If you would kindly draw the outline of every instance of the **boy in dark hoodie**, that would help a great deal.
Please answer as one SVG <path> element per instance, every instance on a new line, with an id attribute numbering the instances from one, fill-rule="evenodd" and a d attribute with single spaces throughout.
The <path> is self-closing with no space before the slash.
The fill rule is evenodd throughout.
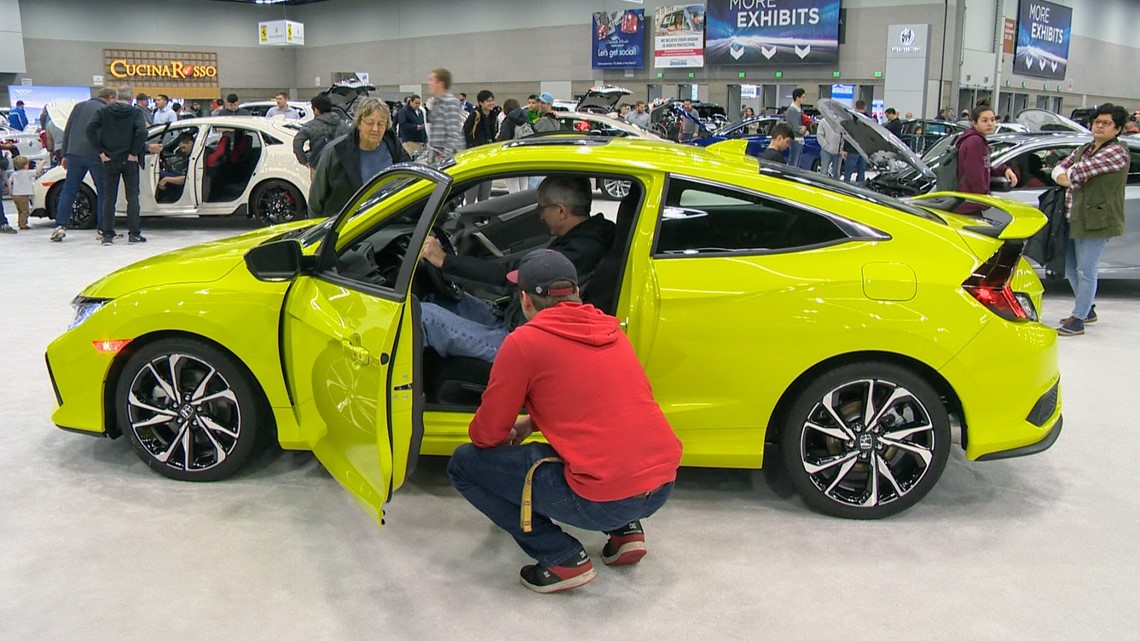
<path id="1" fill-rule="evenodd" d="M 447 469 L 452 482 L 468 501 L 509 534 L 538 563 L 521 568 L 522 585 L 541 594 L 577 588 L 597 577 L 592 562 L 580 542 L 553 522 L 610 534 L 601 556 L 607 566 L 636 564 L 647 552 L 641 521 L 661 508 L 669 497 L 683 449 L 654 398 L 642 365 L 616 319 L 579 300 L 575 264 L 557 251 L 542 249 L 529 253 L 507 279 L 518 284 L 527 323 L 508 336 L 501 347 L 480 406 L 468 429 L 472 443 L 455 449 Z M 534 431 L 541 431 L 548 442 L 518 445 Z M 519 418 L 519 407 L 525 407 L 528 416 Z"/>
<path id="2" fill-rule="evenodd" d="M 126 191 L 129 243 L 146 242 L 140 230 L 140 205 L 139 166 L 146 151 L 147 128 L 143 112 L 131 104 L 132 94 L 128 87 L 118 90 L 117 98 L 98 110 L 87 125 L 86 132 L 89 142 L 98 152 L 103 165 L 104 180 L 100 196 L 102 209 L 101 223 L 102 244 L 111 245 L 115 236 L 115 213 L 120 177 L 124 183 Z"/>
<path id="3" fill-rule="evenodd" d="M 993 109 L 984 104 L 974 108 L 970 116 L 972 126 L 965 131 L 955 143 L 958 151 L 958 160 L 957 175 L 959 186 L 957 191 L 985 195 L 990 195 L 990 177 L 1004 175 L 1014 187 L 1017 183 L 1017 177 L 1013 170 L 1003 165 L 991 168 L 990 153 L 986 138 L 994 132 L 997 122 Z M 963 214 L 976 214 L 987 209 L 986 205 L 967 202 L 959 206 L 956 211 Z"/>

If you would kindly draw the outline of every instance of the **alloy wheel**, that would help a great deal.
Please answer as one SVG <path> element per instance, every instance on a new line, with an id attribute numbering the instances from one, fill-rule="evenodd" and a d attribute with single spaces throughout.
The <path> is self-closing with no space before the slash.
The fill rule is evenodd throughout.
<path id="1" fill-rule="evenodd" d="M 258 217 L 267 224 L 272 225 L 295 221 L 303 217 L 303 204 L 302 199 L 298 191 L 288 184 L 275 182 L 260 189 L 255 200 L 255 211 Z"/>
<path id="2" fill-rule="evenodd" d="M 227 379 L 213 366 L 198 357 L 184 353 L 172 353 L 158 356 L 150 360 L 138 370 L 130 384 L 126 402 L 127 429 L 131 430 L 134 440 L 157 463 L 167 468 L 185 473 L 205 472 L 222 464 L 232 455 L 242 436 L 242 414 L 237 395 Z"/>
<path id="3" fill-rule="evenodd" d="M 601 180 L 602 186 L 602 190 L 609 198 L 617 200 L 623 199 L 630 193 L 631 185 L 630 181 L 604 178 Z"/>
<path id="4" fill-rule="evenodd" d="M 917 395 L 901 385 L 887 380 L 868 378 L 844 383 L 825 393 L 810 411 L 799 433 L 799 460 L 811 483 L 824 497 L 841 505 L 859 508 L 876 508 L 907 498 L 910 493 L 920 487 L 929 473 L 936 477 L 941 470 L 935 470 L 936 428 L 930 412 Z"/>

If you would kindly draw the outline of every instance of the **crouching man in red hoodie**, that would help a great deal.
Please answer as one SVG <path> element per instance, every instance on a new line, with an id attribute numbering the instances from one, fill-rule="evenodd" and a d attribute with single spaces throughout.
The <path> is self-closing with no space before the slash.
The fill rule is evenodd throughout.
<path id="1" fill-rule="evenodd" d="M 647 377 L 618 320 L 579 300 L 576 267 L 559 252 L 546 249 L 531 252 L 507 278 L 518 284 L 526 323 L 507 336 L 494 362 L 486 391 L 468 431 L 472 442 L 456 449 L 447 468 L 453 484 L 472 504 L 508 533 L 537 564 L 521 568 L 521 582 L 529 589 L 546 594 L 578 587 L 597 577 L 592 562 L 580 542 L 553 522 L 610 534 L 601 554 L 606 565 L 636 564 L 647 552 L 640 520 L 659 510 L 669 497 L 683 449 L 653 397 Z M 534 431 L 540 431 L 549 443 L 519 444 Z M 518 418 L 519 408 L 525 406 L 528 416 Z"/>

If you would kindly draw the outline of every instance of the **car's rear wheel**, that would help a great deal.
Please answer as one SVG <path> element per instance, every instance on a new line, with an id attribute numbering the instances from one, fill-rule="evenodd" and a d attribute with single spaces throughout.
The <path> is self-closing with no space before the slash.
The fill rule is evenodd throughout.
<path id="1" fill-rule="evenodd" d="M 874 519 L 893 515 L 914 505 L 936 484 L 948 459 L 950 444 L 950 421 L 939 394 L 923 378 L 900 366 L 876 361 L 840 366 L 813 381 L 791 406 L 781 437 L 782 454 L 791 479 L 808 505 L 828 515 L 857 519 Z"/>
<path id="2" fill-rule="evenodd" d="M 169 478 L 192 481 L 215 481 L 230 476 L 240 468 L 254 449 L 265 410 L 250 375 L 233 357 L 208 343 L 191 339 L 164 339 L 146 345 L 130 356 L 116 385 L 116 416 L 120 430 L 127 435 L 136 454 L 152 469 Z"/>
<path id="3" fill-rule="evenodd" d="M 96 201 L 96 195 L 92 189 L 85 184 L 81 183 L 76 194 L 69 226 L 75 229 L 90 229 L 95 227 L 96 219 L 95 211 Z M 58 185 L 53 187 L 48 194 L 46 212 L 50 219 L 57 219 L 58 206 L 63 186 L 62 180 Z"/>
<path id="4" fill-rule="evenodd" d="M 598 181 L 602 192 L 609 198 L 615 200 L 622 200 L 629 194 L 631 187 L 631 182 L 627 180 L 623 180 L 607 178 L 600 178 Z"/>
<path id="5" fill-rule="evenodd" d="M 258 185 L 251 194 L 251 210 L 254 217 L 268 225 L 274 225 L 303 219 L 307 217 L 305 200 L 299 189 L 291 183 L 280 180 L 269 180 Z"/>

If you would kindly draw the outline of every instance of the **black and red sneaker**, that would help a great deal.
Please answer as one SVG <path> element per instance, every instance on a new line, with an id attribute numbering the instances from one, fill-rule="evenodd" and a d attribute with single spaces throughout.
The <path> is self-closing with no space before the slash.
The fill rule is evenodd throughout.
<path id="1" fill-rule="evenodd" d="M 611 536 L 602 551 L 602 560 L 607 566 L 629 565 L 638 563 L 646 554 L 645 536 L 640 521 L 635 521 L 619 529 L 607 533 Z"/>
<path id="2" fill-rule="evenodd" d="M 584 550 L 580 550 L 578 554 L 563 564 L 548 568 L 538 564 L 525 566 L 520 572 L 520 578 L 523 585 L 536 592 L 543 593 L 551 593 L 563 591 L 579 587 L 593 580 L 597 574 L 590 559 Z"/>

